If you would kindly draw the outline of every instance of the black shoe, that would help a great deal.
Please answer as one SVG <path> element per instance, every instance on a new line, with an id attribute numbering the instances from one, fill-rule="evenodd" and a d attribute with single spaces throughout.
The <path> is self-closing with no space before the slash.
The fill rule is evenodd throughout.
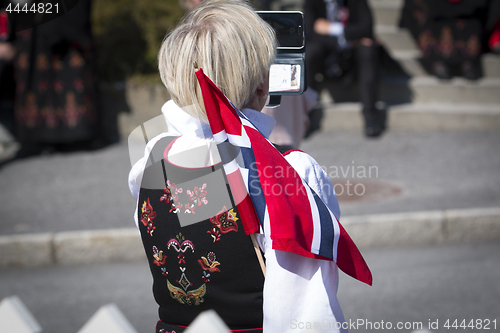
<path id="1" fill-rule="evenodd" d="M 479 79 L 481 75 L 478 65 L 474 65 L 471 61 L 467 61 L 462 64 L 461 68 L 462 72 L 462 76 L 467 79 L 470 80 L 474 81 Z"/>
<path id="2" fill-rule="evenodd" d="M 314 133 L 320 130 L 321 128 L 321 123 L 323 116 L 323 108 L 321 107 L 316 107 L 308 114 L 309 120 L 309 126 L 306 131 L 303 137 L 304 139 L 308 138 Z"/>
<path id="3" fill-rule="evenodd" d="M 440 61 L 433 63 L 433 71 L 435 76 L 442 80 L 450 80 L 451 78 L 450 70 L 446 64 Z"/>
<path id="4" fill-rule="evenodd" d="M 376 116 L 365 116 L 365 124 L 364 133 L 366 137 L 371 138 L 375 138 L 380 136 L 386 129 L 387 114 L 387 110 L 384 106 L 383 108 L 377 108 Z"/>

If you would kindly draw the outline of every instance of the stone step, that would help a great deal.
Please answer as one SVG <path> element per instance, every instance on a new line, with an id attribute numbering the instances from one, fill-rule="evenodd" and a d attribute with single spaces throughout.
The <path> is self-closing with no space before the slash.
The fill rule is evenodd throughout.
<path id="1" fill-rule="evenodd" d="M 417 45 L 410 34 L 406 29 L 400 29 L 394 26 L 384 25 L 386 26 L 376 26 L 375 30 L 378 38 L 384 46 L 391 57 L 399 63 L 407 72 L 408 75 L 417 76 L 427 75 L 419 61 L 421 53 Z M 481 60 L 484 77 L 489 78 L 496 78 L 500 77 L 500 56 L 490 53 L 482 55 Z"/>
<path id="2" fill-rule="evenodd" d="M 389 0 L 381 1 L 377 1 L 371 0 L 370 5 L 374 18 L 375 25 L 392 26 L 397 26 L 400 18 L 402 7 L 402 3 L 399 1 L 387 1 Z"/>
<path id="3" fill-rule="evenodd" d="M 415 103 L 449 103 L 453 101 L 454 103 L 481 104 L 496 104 L 500 105 L 500 78 L 484 78 L 473 82 L 460 78 L 455 78 L 449 81 L 441 81 L 434 77 L 430 76 L 416 76 L 411 78 L 397 77 L 388 77 L 382 78 L 380 85 L 380 100 L 390 104 Z M 334 81 L 329 81 L 323 85 L 330 93 L 333 98 L 336 102 L 344 102 L 359 101 L 358 90 L 357 84 L 345 85 L 340 82 Z"/>
<path id="4" fill-rule="evenodd" d="M 462 78 L 455 78 L 447 82 L 443 82 L 434 77 L 428 76 L 422 76 L 418 77 L 414 77 L 408 81 L 410 88 L 413 92 L 413 103 L 444 102 L 465 103 L 496 104 L 500 105 L 500 78 L 486 78 L 473 82 L 468 81 Z"/>
<path id="5" fill-rule="evenodd" d="M 413 76 L 421 76 L 430 75 L 425 70 L 419 61 L 420 55 L 420 51 L 389 51 L 390 56 L 401 65 L 408 75 Z M 483 73 L 484 78 L 500 78 L 500 56 L 493 54 L 484 54 L 481 58 L 482 67 Z"/>
<path id="6" fill-rule="evenodd" d="M 392 52 L 399 51 L 410 51 L 417 52 L 419 51 L 418 47 L 410 33 L 405 29 L 401 29 L 395 26 L 387 25 L 379 25 L 375 26 L 375 35 L 381 43 Z"/>
<path id="7" fill-rule="evenodd" d="M 441 103 L 423 103 L 417 104 L 411 103 L 391 106 L 388 106 L 388 127 L 390 131 L 413 132 L 444 131 L 500 131 L 500 105 Z M 360 103 L 345 103 L 333 104 L 327 93 L 323 92 L 321 100 L 324 105 L 324 111 L 321 125 L 322 131 L 357 130 L 361 131 L 363 127 L 363 122 Z"/>
<path id="8" fill-rule="evenodd" d="M 422 130 L 428 129 L 469 128 L 480 130 L 494 127 L 500 129 L 499 121 L 500 117 L 500 79 L 483 79 L 473 84 L 462 79 L 454 79 L 447 83 L 443 83 L 432 77 L 420 76 L 407 79 L 399 78 L 382 78 L 380 99 L 390 105 L 391 118 L 390 123 L 394 129 L 404 129 L 417 127 Z M 143 85 L 127 84 L 123 92 L 115 93 L 111 91 L 104 91 L 105 100 L 109 100 L 107 104 L 117 109 L 113 111 L 118 114 L 118 124 L 122 138 L 126 139 L 136 127 L 161 114 L 161 105 L 170 98 L 163 85 Z M 357 85 L 345 86 L 337 82 L 330 82 L 322 92 L 322 102 L 328 110 L 334 110 L 336 116 L 334 126 L 346 129 L 360 128 L 361 120 L 359 111 L 361 107 L 359 103 L 352 103 L 359 101 Z M 117 94 L 122 96 L 123 102 L 116 98 Z M 335 97 L 335 104 L 332 97 L 328 90 L 332 92 Z"/>
<path id="9" fill-rule="evenodd" d="M 405 0 L 368 0 L 368 2 L 372 7 L 378 5 L 382 4 L 391 5 L 396 5 L 401 8 L 403 7 L 404 1 Z"/>

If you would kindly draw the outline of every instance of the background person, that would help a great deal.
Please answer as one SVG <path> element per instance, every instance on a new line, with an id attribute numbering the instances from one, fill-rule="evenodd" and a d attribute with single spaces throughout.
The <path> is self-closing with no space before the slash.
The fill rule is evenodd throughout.
<path id="1" fill-rule="evenodd" d="M 432 0 L 405 0 L 399 26 L 409 29 L 418 46 L 422 53 L 422 61 L 424 66 L 440 79 L 449 80 L 454 75 L 460 75 L 469 80 L 478 80 L 482 74 L 480 59 L 481 55 L 487 50 L 488 38 L 495 33 L 500 15 L 500 9 L 497 0 L 442 0 L 438 1 Z M 489 46 L 495 50 L 494 37 Z"/>
<path id="2" fill-rule="evenodd" d="M 19 158 L 46 150 L 84 148 L 95 148 L 100 134 L 100 118 L 94 48 L 92 40 L 90 16 L 91 12 L 91 0 L 81 0 L 65 14 L 42 24 L 36 24 L 44 16 L 34 15 L 29 19 L 12 23 L 14 30 L 13 42 L 17 51 L 14 61 L 15 78 L 16 82 L 15 115 L 18 138 L 22 146 L 18 154 Z"/>
<path id="3" fill-rule="evenodd" d="M 15 49 L 11 41 L 12 35 L 7 13 L 5 9 L 10 2 L 6 0 L 0 0 L 0 127 L 0 162 L 7 160 L 11 157 L 15 148 L 15 134 L 14 111 L 13 107 L 15 91 L 13 68 L 12 62 L 15 56 Z"/>
<path id="4" fill-rule="evenodd" d="M 386 126 L 386 116 L 384 110 L 379 110 L 376 106 L 378 95 L 379 76 L 378 71 L 379 62 L 378 47 L 373 35 L 373 17 L 366 0 L 306 0 L 304 4 L 304 13 L 306 21 L 306 78 L 309 89 L 320 90 L 320 84 L 315 80 L 316 73 L 324 73 L 329 70 L 324 64 L 331 54 L 337 58 L 341 58 L 341 53 L 349 48 L 354 47 L 358 76 L 359 90 L 364 120 L 364 132 L 367 137 L 376 137 L 382 134 Z"/>
<path id="5" fill-rule="evenodd" d="M 265 107 L 261 112 L 272 117 L 277 121 L 268 139 L 274 144 L 289 148 L 290 149 L 299 147 L 310 125 L 309 114 L 314 107 L 318 99 L 318 93 L 311 89 L 306 91 L 301 95 L 283 95 L 281 98 L 281 103 L 278 107 L 272 108 Z"/>

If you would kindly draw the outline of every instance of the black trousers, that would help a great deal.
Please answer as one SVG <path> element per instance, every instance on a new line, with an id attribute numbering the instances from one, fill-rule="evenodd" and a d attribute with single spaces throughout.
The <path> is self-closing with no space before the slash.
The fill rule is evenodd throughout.
<path id="1" fill-rule="evenodd" d="M 375 105 L 378 97 L 379 81 L 379 49 L 375 42 L 372 46 L 367 46 L 356 43 L 354 50 L 355 65 L 357 66 L 359 93 L 363 108 L 363 113 L 366 118 L 373 118 L 377 116 L 377 112 Z M 308 40 L 306 48 L 306 79 L 308 86 L 318 91 L 321 89 L 320 85 L 315 79 L 316 73 L 324 73 L 325 69 L 325 60 L 331 53 L 339 51 L 336 45 L 336 41 L 335 37 L 317 35 L 314 39 Z"/>

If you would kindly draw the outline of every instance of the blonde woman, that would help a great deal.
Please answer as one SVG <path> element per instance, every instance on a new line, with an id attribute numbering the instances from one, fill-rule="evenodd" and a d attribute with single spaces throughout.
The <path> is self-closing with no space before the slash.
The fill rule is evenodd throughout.
<path id="1" fill-rule="evenodd" d="M 291 253 L 273 250 L 268 225 L 264 225 L 262 232 L 257 239 L 260 248 L 256 251 L 264 253 L 267 272 L 265 278 L 249 235 L 245 234 L 238 211 L 227 187 L 221 161 L 207 120 L 202 97 L 193 66 L 193 60 L 228 98 L 265 136 L 269 135 L 275 123 L 272 118 L 261 113 L 268 95 L 268 71 L 275 58 L 276 40 L 272 28 L 259 18 L 247 3 L 234 0 L 204 1 L 186 16 L 175 30 L 167 36 L 159 52 L 159 69 L 162 80 L 173 98 L 161 108 L 169 130 L 148 142 L 145 156 L 134 165 L 129 176 L 130 190 L 137 200 L 136 223 L 140 232 L 153 277 L 153 295 L 159 306 L 159 319 L 156 332 L 182 332 L 200 312 L 213 308 L 231 329 L 241 332 L 297 332 L 307 324 L 329 332 L 342 331 L 343 315 L 337 300 L 338 269 L 334 262 L 307 258 Z M 287 154 L 285 158 L 339 218 L 339 207 L 330 181 L 319 165 L 305 153 L 295 151 Z"/>

